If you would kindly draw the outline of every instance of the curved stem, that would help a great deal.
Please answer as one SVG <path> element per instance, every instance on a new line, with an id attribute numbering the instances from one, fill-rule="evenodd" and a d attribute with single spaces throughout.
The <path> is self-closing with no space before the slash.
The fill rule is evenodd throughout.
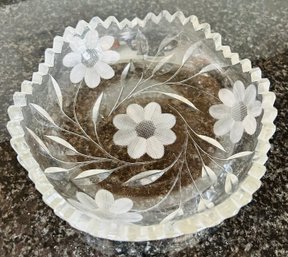
<path id="1" fill-rule="evenodd" d="M 184 162 L 182 161 L 180 170 L 181 170 L 180 174 L 179 175 L 179 193 L 180 195 L 179 200 L 180 198 L 179 205 L 179 209 L 182 209 L 183 202 L 182 201 L 182 174 Z"/>
<path id="2" fill-rule="evenodd" d="M 199 150 L 199 149 L 203 151 L 207 154 L 197 143 L 194 138 L 193 138 L 189 132 L 187 132 L 189 137 L 193 143 L 194 146 L 201 161 L 202 165 L 205 165 L 204 161 Z M 188 165 L 187 158 L 187 151 L 185 154 L 185 158 L 186 166 L 189 172 L 189 174 L 194 185 L 196 189 L 199 193 L 201 198 L 203 199 L 202 194 L 198 188 L 193 177 L 190 169 Z M 187 122 L 185 119 L 178 110 L 177 111 L 174 107 L 170 106 L 172 108 L 175 110 L 185 123 L 186 124 L 186 128 L 188 128 L 196 135 L 198 135 L 191 127 Z"/>
<path id="3" fill-rule="evenodd" d="M 195 86 L 180 82 L 169 82 L 165 84 L 168 85 L 177 85 L 177 84 L 192 88 L 196 89 L 197 90 L 201 91 L 207 95 L 208 95 L 218 100 L 219 100 L 219 98 L 214 96 L 214 95 L 207 92 L 206 91 Z"/>
<path id="4" fill-rule="evenodd" d="M 133 94 L 133 93 L 139 86 L 143 84 L 151 78 L 151 76 L 142 81 L 143 77 L 143 71 L 140 78 L 133 89 L 129 92 L 127 96 L 124 97 L 124 99 L 113 107 L 108 116 L 109 117 L 112 113 L 114 111 L 124 102 L 128 99 L 130 98 L 131 94 Z"/>
<path id="5" fill-rule="evenodd" d="M 188 81 L 196 77 L 202 73 L 200 72 L 197 73 L 189 77 L 178 82 L 179 83 L 187 82 Z"/>
<path id="6" fill-rule="evenodd" d="M 201 197 L 202 200 L 205 200 L 202 195 L 202 193 L 199 189 L 192 175 L 192 173 L 189 167 L 187 160 L 187 154 L 186 152 L 185 159 L 186 167 L 187 167 L 190 177 L 193 183 L 193 184 L 198 192 L 200 197 Z M 198 147 L 197 143 L 195 141 L 190 134 L 189 132 L 188 134 L 189 136 L 192 141 L 195 148 L 200 159 L 202 163 L 203 166 L 204 164 L 204 162 L 199 150 Z"/>
<path id="7" fill-rule="evenodd" d="M 60 108 L 63 115 L 71 122 L 75 125 L 78 125 L 71 117 L 66 114 L 62 108 Z"/>
<path id="8" fill-rule="evenodd" d="M 176 71 L 170 78 L 163 82 L 157 83 L 147 87 L 133 94 L 138 87 L 146 82 L 154 76 L 156 74 L 152 73 L 151 75 L 141 82 L 142 79 L 144 75 L 142 71 L 142 74 L 140 80 L 138 81 L 136 85 L 123 100 L 119 103 L 118 102 L 120 99 L 123 91 L 123 87 L 121 90 L 117 100 L 115 104 L 110 112 L 108 116 L 109 117 L 115 109 L 116 109 L 124 102 L 134 96 L 137 95 L 142 92 L 145 91 L 150 88 L 160 85 L 165 84 L 169 81 L 173 79 L 179 72 L 183 66 L 183 64 L 181 64 L 181 65 Z M 158 50 L 153 59 L 155 60 L 159 55 L 160 54 L 162 49 L 158 49 Z M 151 67 L 153 62 L 151 61 L 146 70 L 149 70 Z M 177 34 L 176 37 L 178 37 L 183 32 L 181 32 Z"/>
<path id="9" fill-rule="evenodd" d="M 179 116 L 180 116 L 187 126 L 191 131 L 192 132 L 197 136 L 199 135 L 191 128 L 191 127 L 187 122 L 183 116 L 178 110 L 173 107 L 174 106 L 169 105 L 170 107 L 176 111 Z M 193 139 L 195 143 L 199 148 L 199 149 L 207 155 L 210 156 L 210 157 L 218 160 L 225 161 L 228 159 L 226 158 L 220 158 L 211 156 L 211 155 L 201 148 L 197 142 Z"/>
<path id="10" fill-rule="evenodd" d="M 65 129 L 58 126 L 57 127 L 58 129 L 67 133 L 71 134 L 75 136 L 80 137 L 87 140 L 87 138 L 85 136 L 81 135 L 79 135 L 79 134 Z"/>
<path id="11" fill-rule="evenodd" d="M 202 193 L 199 189 L 192 175 L 192 173 L 189 167 L 187 160 L 187 153 L 185 156 L 185 164 L 188 171 L 193 184 L 197 191 L 198 191 L 199 195 L 201 198 L 201 199 L 205 200 L 204 199 L 202 195 Z"/>
<path id="12" fill-rule="evenodd" d="M 174 182 L 169 190 L 165 196 L 158 202 L 154 205 L 146 209 L 142 210 L 134 210 L 141 213 L 142 212 L 146 212 L 157 207 L 158 206 L 164 201 L 165 201 L 173 190 L 176 185 L 176 184 L 179 179 L 181 175 L 179 174 L 182 172 L 183 164 L 182 165 L 178 172 Z M 185 153 L 186 155 L 188 143 L 188 137 L 187 135 L 185 142 L 181 151 L 177 157 L 169 166 L 164 169 L 165 171 L 165 172 L 174 166 L 179 160 L 183 153 Z M 180 182 L 181 184 L 181 181 Z"/>
<path id="13" fill-rule="evenodd" d="M 188 128 L 196 135 L 198 135 L 191 127 L 180 112 L 174 107 L 170 105 L 168 106 L 171 108 L 176 112 L 177 112 L 177 113 L 181 118 L 183 120 L 187 127 Z"/>
<path id="14" fill-rule="evenodd" d="M 198 145 L 194 139 L 188 131 L 189 138 L 192 140 L 194 146 L 201 161 L 202 165 L 205 165 L 204 161 L 202 157 L 198 148 Z"/>
<path id="15" fill-rule="evenodd" d="M 147 91 L 149 89 L 153 88 L 157 86 L 164 85 L 175 77 L 180 71 L 183 66 L 184 65 L 181 65 L 172 76 L 165 81 L 164 82 L 160 82 L 155 84 L 153 84 L 147 87 L 142 89 L 131 95 L 130 95 L 128 99 L 141 93 L 142 92 Z"/>
<path id="16" fill-rule="evenodd" d="M 146 212 L 151 210 L 157 207 L 158 206 L 167 199 L 170 194 L 173 190 L 179 179 L 179 175 L 180 171 L 179 171 L 176 177 L 174 182 L 171 187 L 167 193 L 161 200 L 151 207 L 148 208 L 143 210 L 134 210 L 140 213 Z"/>
<path id="17" fill-rule="evenodd" d="M 119 159 L 115 157 L 105 150 L 101 145 L 96 142 L 88 135 L 80 124 L 77 116 L 76 109 L 77 100 L 80 88 L 81 88 L 81 82 L 77 89 L 74 100 L 73 107 L 73 112 L 74 118 L 78 126 L 81 131 L 87 138 L 90 141 L 95 145 L 106 155 L 113 160 L 110 161 L 113 161 L 127 164 L 134 165 L 146 164 L 148 162 L 145 162 L 133 163 L 122 160 Z"/>
<path id="18" fill-rule="evenodd" d="M 77 100 L 80 88 L 81 88 L 82 84 L 83 83 L 80 83 L 77 89 L 74 100 L 73 107 L 73 112 L 74 118 L 78 126 L 81 131 L 87 138 L 88 139 L 94 144 L 105 154 L 111 158 L 118 162 L 123 162 L 110 154 L 100 145 L 91 138 L 86 132 L 80 124 L 77 116 L 76 109 Z"/>
<path id="19" fill-rule="evenodd" d="M 212 158 L 211 156 L 207 155 L 207 156 L 215 165 L 216 163 L 216 167 L 217 166 L 221 169 L 225 171 L 225 170 L 222 165 L 221 165 Z"/>
<path id="20" fill-rule="evenodd" d="M 185 163 L 187 170 L 188 168 L 189 175 L 191 179 L 193 184 L 198 192 L 201 198 L 203 199 L 202 194 L 197 186 L 197 185 L 192 175 L 192 173 L 189 167 L 187 159 L 187 150 L 185 153 Z M 196 150 L 197 150 L 198 155 L 202 163 L 203 166 L 204 163 L 203 159 L 197 147 L 194 143 L 195 143 L 195 141 L 192 137 L 188 131 L 187 132 L 188 136 L 186 137 L 190 137 L 190 138 L 192 141 Z"/>
<path id="21" fill-rule="evenodd" d="M 76 168 L 79 168 L 88 164 L 91 164 L 95 162 L 96 161 L 86 161 L 88 162 L 79 163 L 79 164 L 74 166 L 74 167 L 68 169 L 68 171 L 70 171 Z"/>
<path id="22" fill-rule="evenodd" d="M 121 89 L 119 94 L 115 102 L 115 103 L 112 108 L 108 115 L 108 117 L 112 114 L 115 109 L 116 109 L 119 102 L 123 93 L 124 87 L 122 80 L 121 83 Z"/>
<path id="23" fill-rule="evenodd" d="M 56 161 L 64 164 L 68 164 L 83 163 L 83 164 L 87 163 L 91 163 L 103 161 L 110 161 L 109 159 L 105 158 L 94 159 L 89 161 L 64 161 L 59 159 L 55 157 L 49 153 L 47 153 L 52 159 Z"/>

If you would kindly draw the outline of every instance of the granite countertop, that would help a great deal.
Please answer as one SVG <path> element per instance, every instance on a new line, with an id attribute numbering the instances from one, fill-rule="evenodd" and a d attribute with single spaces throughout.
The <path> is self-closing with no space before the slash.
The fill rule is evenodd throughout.
<path id="1" fill-rule="evenodd" d="M 271 141 L 271 149 L 267 165 L 267 172 L 262 180 L 263 185 L 255 195 L 251 203 L 240 210 L 239 214 L 217 226 L 199 234 L 199 242 L 190 246 L 178 253 L 176 257 L 204 257 L 208 256 L 215 257 L 278 256 L 283 257 L 288 256 L 288 136 L 288 6 L 287 0 L 254 0 L 231 1 L 223 0 L 216 1 L 188 0 L 133 1 L 129 0 L 67 1 L 52 0 L 48 1 L 32 0 L 21 1 L 17 0 L 0 0 L 0 109 L 0 155 L 0 256 L 36 257 L 43 256 L 63 257 L 68 256 L 104 256 L 99 246 L 96 247 L 95 239 L 74 229 L 55 215 L 51 209 L 45 205 L 26 172 L 17 161 L 15 153 L 9 145 L 9 135 L 5 128 L 8 118 L 6 113 L 7 107 L 11 104 L 13 92 L 20 89 L 21 80 L 31 79 L 32 72 L 37 70 L 37 64 L 43 60 L 44 49 L 51 46 L 53 37 L 62 33 L 67 25 L 75 26 L 79 19 L 89 20 L 94 16 L 105 18 L 110 15 L 114 15 L 120 20 L 124 18 L 143 17 L 150 11 L 158 13 L 165 8 L 172 13 L 177 10 L 181 10 L 187 15 L 194 14 L 198 16 L 201 22 L 205 21 L 211 24 L 212 28 L 223 36 L 223 43 L 231 46 L 232 50 L 239 53 L 242 58 L 246 57 L 252 60 L 253 64 L 261 68 L 264 76 L 271 80 L 271 89 L 277 96 L 275 105 L 278 110 L 278 116 L 275 122 L 277 129 Z M 110 243 L 104 242 L 101 247 L 108 247 Z"/>

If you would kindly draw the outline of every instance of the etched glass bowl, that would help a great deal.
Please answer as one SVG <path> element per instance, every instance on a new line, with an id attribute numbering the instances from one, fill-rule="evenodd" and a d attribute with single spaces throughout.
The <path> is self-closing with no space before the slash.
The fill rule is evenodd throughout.
<path id="1" fill-rule="evenodd" d="M 10 120 L 7 126 L 12 137 L 11 143 L 18 155 L 18 160 L 27 170 L 46 203 L 54 210 L 56 214 L 76 228 L 96 237 L 120 241 L 142 241 L 166 239 L 193 233 L 215 225 L 236 214 L 240 208 L 250 202 L 253 194 L 260 186 L 270 145 L 269 140 L 275 130 L 273 122 L 277 112 L 273 105 L 276 96 L 269 90 L 269 81 L 261 77 L 260 68 L 252 68 L 249 60 L 239 60 L 238 54 L 231 52 L 229 47 L 221 45 L 221 35 L 211 32 L 209 24 L 200 24 L 195 16 L 185 17 L 180 11 L 172 15 L 165 11 L 156 16 L 150 12 L 143 21 L 139 19 L 118 21 L 112 16 L 103 21 L 96 16 L 88 23 L 80 21 L 75 29 L 68 26 L 62 38 L 56 35 L 52 48 L 45 51 L 45 62 L 39 65 L 39 71 L 33 74 L 33 81 L 24 81 L 19 92 L 14 93 L 14 105 L 8 109 Z"/>

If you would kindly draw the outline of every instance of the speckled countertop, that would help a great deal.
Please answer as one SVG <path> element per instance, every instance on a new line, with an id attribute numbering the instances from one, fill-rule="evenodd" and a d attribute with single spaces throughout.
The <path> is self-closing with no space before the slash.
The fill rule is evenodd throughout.
<path id="1" fill-rule="evenodd" d="M 16 155 L 9 145 L 9 136 L 5 128 L 7 120 L 6 109 L 11 104 L 13 91 L 19 90 L 21 81 L 25 79 L 31 79 L 32 72 L 37 70 L 37 64 L 42 60 L 45 48 L 50 47 L 54 36 L 62 33 L 67 25 L 75 26 L 79 19 L 89 20 L 94 16 L 106 17 L 114 14 L 118 19 L 138 17 L 144 17 L 147 12 L 152 11 L 158 14 L 163 8 L 171 11 L 182 10 L 186 15 L 195 14 L 200 20 L 210 23 L 213 29 L 223 35 L 224 44 L 230 45 L 233 51 L 239 52 L 241 57 L 250 58 L 255 66 L 260 66 L 265 77 L 270 79 L 272 88 L 277 97 L 275 105 L 279 112 L 276 122 L 277 130 L 271 142 L 272 146 L 267 164 L 267 172 L 262 180 L 263 184 L 251 203 L 242 209 L 237 216 L 227 220 L 218 226 L 198 235 L 199 242 L 190 246 L 178 253 L 176 257 L 204 257 L 208 256 L 231 257 L 261 256 L 268 257 L 278 256 L 283 257 L 288 256 L 288 154 L 288 32 L 288 4 L 287 0 L 245 0 L 194 1 L 184 0 L 139 1 L 125 0 L 116 1 L 52 0 L 48 1 L 32 0 L 22 1 L 0 0 L 0 147 L 0 256 L 27 256 L 31 257 L 44 256 L 62 257 L 69 256 L 106 256 L 99 251 L 101 247 L 105 249 L 110 244 L 106 242 L 100 245 L 92 238 L 74 229 L 54 215 L 53 211 L 45 205 L 25 171 L 17 162 Z"/>

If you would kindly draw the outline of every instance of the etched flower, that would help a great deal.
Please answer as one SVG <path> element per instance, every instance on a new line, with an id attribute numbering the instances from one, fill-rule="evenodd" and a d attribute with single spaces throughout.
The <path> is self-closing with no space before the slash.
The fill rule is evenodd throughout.
<path id="1" fill-rule="evenodd" d="M 100 189 L 96 194 L 95 199 L 92 198 L 86 194 L 81 192 L 77 192 L 76 197 L 78 201 L 72 200 L 74 199 L 69 199 L 69 201 L 72 205 L 91 216 L 95 217 L 102 220 L 112 220 L 116 222 L 123 223 L 134 223 L 143 219 L 142 215 L 135 212 L 130 212 L 133 206 L 132 200 L 128 198 L 122 198 L 115 200 L 112 193 L 104 189 Z"/>
<path id="2" fill-rule="evenodd" d="M 118 129 L 113 138 L 114 144 L 121 146 L 128 146 L 128 153 L 131 158 L 136 159 L 141 157 L 146 153 L 152 158 L 157 159 L 162 158 L 164 154 L 164 146 L 174 143 L 176 139 L 176 134 L 170 129 L 175 125 L 176 121 L 175 116 L 171 114 L 161 112 L 161 107 L 158 103 L 152 102 L 145 106 L 144 108 L 137 104 L 132 104 L 127 107 L 126 114 L 119 114 L 114 117 L 113 122 L 114 126 Z"/>
<path id="3" fill-rule="evenodd" d="M 76 35 L 73 38 L 70 43 L 70 47 L 72 51 L 65 56 L 63 60 L 63 65 L 67 67 L 73 67 L 70 73 L 70 79 L 72 83 L 78 83 L 84 78 L 86 83 L 88 87 L 93 88 L 97 87 L 100 82 L 100 78 L 107 79 L 111 78 L 116 74 L 112 68 L 109 64 L 113 64 L 119 60 L 119 54 L 115 51 L 109 50 L 112 46 L 114 42 L 114 38 L 111 36 L 104 36 L 99 38 L 97 31 L 93 30 L 88 31 L 83 39 Z"/>
<path id="4" fill-rule="evenodd" d="M 219 97 L 223 104 L 214 105 L 210 107 L 209 112 L 211 116 L 218 120 L 214 125 L 214 132 L 217 136 L 221 136 L 229 132 L 230 132 L 230 139 L 233 143 L 237 143 L 241 138 L 243 134 L 244 130 L 250 135 L 254 134 L 256 130 L 257 125 L 255 117 L 259 116 L 262 111 L 262 106 L 260 101 L 256 100 L 256 89 L 255 85 L 251 84 L 245 90 L 244 84 L 240 81 L 236 81 L 233 86 L 233 90 L 225 89 L 220 89 L 219 93 Z"/>

